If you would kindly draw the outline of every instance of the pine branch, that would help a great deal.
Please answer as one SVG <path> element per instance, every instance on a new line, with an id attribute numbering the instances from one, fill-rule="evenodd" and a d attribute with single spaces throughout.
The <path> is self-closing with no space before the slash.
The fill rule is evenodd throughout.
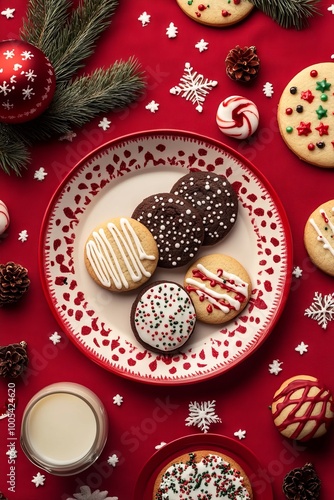
<path id="1" fill-rule="evenodd" d="M 30 0 L 30 7 L 28 11 L 28 17 L 21 34 L 22 38 L 40 48 L 50 60 L 54 68 L 58 82 L 66 81 L 74 75 L 80 68 L 84 67 L 84 61 L 93 53 L 96 40 L 111 22 L 111 18 L 115 11 L 119 0 L 89 0 L 81 1 L 77 8 L 69 12 L 70 3 L 66 0 Z"/>
<path id="2" fill-rule="evenodd" d="M 28 163 L 30 160 L 30 154 L 26 143 L 16 134 L 15 130 L 8 126 L 0 124 L 0 167 L 5 173 L 9 174 L 13 172 L 20 177 L 22 170 L 26 168 Z"/>
<path id="3" fill-rule="evenodd" d="M 321 0 L 250 0 L 254 6 L 276 21 L 279 25 L 287 29 L 294 28 L 300 30 L 308 26 L 309 18 L 320 13 L 317 5 Z"/>
<path id="4" fill-rule="evenodd" d="M 66 84 L 58 85 L 55 96 L 50 106 L 42 115 L 31 122 L 16 125 L 16 130 L 24 138 L 32 142 L 47 139 L 55 135 L 64 135 L 74 127 L 80 127 L 101 113 L 125 107 L 138 98 L 142 93 L 145 87 L 144 78 L 135 59 L 131 58 L 127 61 L 115 62 L 110 68 L 104 69 L 100 68 L 91 74 L 80 77 Z"/>

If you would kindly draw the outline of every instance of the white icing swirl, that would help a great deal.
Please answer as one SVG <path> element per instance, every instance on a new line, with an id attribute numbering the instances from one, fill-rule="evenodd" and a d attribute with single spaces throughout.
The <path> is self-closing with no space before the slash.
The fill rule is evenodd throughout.
<path id="1" fill-rule="evenodd" d="M 251 101 L 241 96 L 230 96 L 220 103 L 217 111 L 216 118 L 217 124 L 219 128 L 225 135 L 239 139 L 244 139 L 249 137 L 257 130 L 259 122 L 259 114 L 257 106 Z"/>
<path id="2" fill-rule="evenodd" d="M 129 284 L 122 269 L 121 262 L 125 267 L 134 283 L 139 282 L 143 276 L 149 278 L 152 274 L 143 266 L 143 261 L 147 260 L 152 261 L 157 258 L 153 255 L 146 254 L 134 229 L 126 218 L 121 218 L 120 221 L 121 230 L 112 222 L 107 223 L 107 229 L 111 235 L 114 244 L 118 250 L 121 256 L 121 261 L 117 257 L 116 253 L 103 228 L 93 232 L 92 239 L 87 242 L 86 247 L 86 254 L 89 262 L 97 278 L 103 286 L 110 287 L 112 283 L 119 290 L 122 288 L 129 288 Z"/>
<path id="3" fill-rule="evenodd" d="M 317 239 L 318 241 L 323 243 L 323 248 L 329 251 L 334 257 L 334 249 L 332 245 L 328 239 L 322 233 L 319 227 L 316 223 L 313 218 L 309 218 L 309 222 L 315 230 L 317 234 Z M 329 228 L 331 232 L 331 237 L 333 237 L 334 233 L 334 226 L 330 220 L 326 213 L 323 209 L 320 209 L 319 211 Z"/>
<path id="4" fill-rule="evenodd" d="M 0 235 L 4 233 L 8 227 L 10 222 L 10 219 L 8 209 L 4 202 L 1 199 L 0 202 Z"/>

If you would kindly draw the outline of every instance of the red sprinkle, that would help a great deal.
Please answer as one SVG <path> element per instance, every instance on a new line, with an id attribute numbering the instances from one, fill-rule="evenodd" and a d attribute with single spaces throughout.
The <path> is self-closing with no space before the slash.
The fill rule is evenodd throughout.
<path id="1" fill-rule="evenodd" d="M 222 15 L 223 17 L 227 17 L 231 15 L 227 10 L 222 10 Z"/>
<path id="2" fill-rule="evenodd" d="M 317 77 L 318 75 L 318 74 L 317 70 L 311 70 L 310 75 L 312 77 Z"/>
<path id="3" fill-rule="evenodd" d="M 315 145 L 313 143 L 309 143 L 308 146 L 308 150 L 313 151 L 315 149 Z"/>
<path id="4" fill-rule="evenodd" d="M 206 8 L 207 7 L 203 4 L 201 4 L 198 6 L 198 10 L 200 11 L 204 11 Z"/>
<path id="5" fill-rule="evenodd" d="M 291 108 L 286 108 L 286 111 L 285 111 L 287 115 L 291 115 L 293 113 L 293 109 Z"/>

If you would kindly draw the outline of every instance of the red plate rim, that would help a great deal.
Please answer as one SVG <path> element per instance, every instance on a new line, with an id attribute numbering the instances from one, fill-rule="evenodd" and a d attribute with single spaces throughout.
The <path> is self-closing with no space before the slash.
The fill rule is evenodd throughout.
<path id="1" fill-rule="evenodd" d="M 293 250 L 291 230 L 285 210 L 276 192 L 264 175 L 248 160 L 238 152 L 229 146 L 215 139 L 193 132 L 174 129 L 153 129 L 155 130 L 140 131 L 120 136 L 98 147 L 84 157 L 71 169 L 60 183 L 52 196 L 42 219 L 38 249 L 38 258 L 40 277 L 43 291 L 49 306 L 56 320 L 70 339 L 83 354 L 94 362 L 111 372 L 130 380 L 153 385 L 172 386 L 197 383 L 211 379 L 229 370 L 247 358 L 260 347 L 271 332 L 279 318 L 285 306 L 289 292 L 292 272 Z M 43 249 L 49 217 L 60 194 L 71 178 L 83 164 L 110 147 L 129 140 L 134 141 L 143 137 L 166 136 L 170 135 L 208 143 L 214 147 L 222 149 L 246 165 L 261 182 L 268 192 L 277 208 L 284 229 L 286 248 L 286 266 L 287 270 L 282 292 L 278 306 L 273 314 L 270 324 L 260 340 L 253 344 L 241 359 L 234 360 L 226 367 L 219 368 L 209 373 L 196 375 L 186 379 L 153 379 L 141 376 L 116 367 L 107 366 L 104 361 L 95 356 L 80 343 L 76 342 L 72 335 L 68 332 L 65 324 L 59 316 L 53 305 L 44 271 Z"/>

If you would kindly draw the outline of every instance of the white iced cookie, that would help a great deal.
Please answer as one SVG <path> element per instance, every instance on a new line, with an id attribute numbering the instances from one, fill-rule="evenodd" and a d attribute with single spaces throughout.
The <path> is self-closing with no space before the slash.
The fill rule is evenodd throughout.
<path id="1" fill-rule="evenodd" d="M 241 96 L 230 96 L 222 101 L 219 106 L 217 111 L 216 118 L 217 124 L 222 133 L 230 137 L 233 137 L 239 139 L 245 139 L 254 134 L 258 127 L 259 121 L 259 114 L 257 106 L 250 100 Z"/>
<path id="2" fill-rule="evenodd" d="M 9 225 L 10 221 L 10 219 L 8 209 L 4 202 L 1 199 L 0 201 L 0 235 L 4 233 L 7 229 Z"/>

